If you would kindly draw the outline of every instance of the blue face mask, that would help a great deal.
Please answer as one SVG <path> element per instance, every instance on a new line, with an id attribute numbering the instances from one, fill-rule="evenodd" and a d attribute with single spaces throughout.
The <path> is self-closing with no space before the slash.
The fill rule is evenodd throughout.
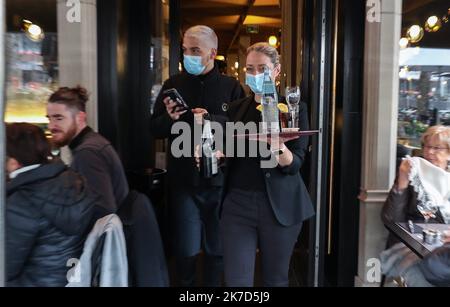
<path id="1" fill-rule="evenodd" d="M 254 75 L 250 74 L 246 74 L 246 83 L 255 94 L 261 94 L 263 89 L 264 74 L 262 73 L 260 74 Z"/>
<path id="2" fill-rule="evenodd" d="M 184 55 L 184 66 L 187 72 L 190 74 L 198 76 L 199 75 L 206 69 L 206 66 L 202 65 L 202 58 L 199 56 L 194 56 Z"/>

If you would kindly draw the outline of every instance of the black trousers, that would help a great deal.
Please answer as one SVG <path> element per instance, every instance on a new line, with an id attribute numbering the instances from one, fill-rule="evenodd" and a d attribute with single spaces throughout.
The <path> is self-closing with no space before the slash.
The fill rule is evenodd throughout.
<path id="1" fill-rule="evenodd" d="M 256 249 L 260 249 L 262 267 L 263 283 L 264 287 L 287 287 L 289 283 L 288 275 L 291 256 L 301 228 L 302 224 L 295 225 L 288 227 L 282 226 L 276 219 L 265 191 L 258 192 L 233 189 L 227 194 L 224 202 L 221 221 L 221 234 L 224 253 L 224 266 L 226 287 L 253 287 L 254 279 Z"/>
<path id="2" fill-rule="evenodd" d="M 222 251 L 219 232 L 219 214 L 221 194 L 222 189 L 217 187 L 203 188 L 178 187 L 175 189 L 171 189 L 171 203 L 170 211 L 173 235 L 172 236 L 172 245 L 176 261 L 176 265 L 179 282 L 179 286 L 186 287 L 197 286 L 197 255 L 203 249 L 203 279 L 202 285 L 208 287 L 218 287 L 222 285 L 223 268 Z"/>

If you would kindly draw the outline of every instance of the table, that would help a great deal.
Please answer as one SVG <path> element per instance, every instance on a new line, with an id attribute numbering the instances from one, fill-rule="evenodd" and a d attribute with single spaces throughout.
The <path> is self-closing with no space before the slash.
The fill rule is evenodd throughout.
<path id="1" fill-rule="evenodd" d="M 412 233 L 410 232 L 406 223 L 391 223 L 386 225 L 390 232 L 394 234 L 397 238 L 407 246 L 417 255 L 422 258 L 429 254 L 435 249 L 443 245 L 443 243 L 439 241 L 437 244 L 432 245 L 424 243 L 422 237 L 422 233 Z M 450 229 L 450 225 L 444 224 L 415 224 L 416 231 L 424 228 L 425 227 L 436 230 L 441 231 L 448 230 Z"/>

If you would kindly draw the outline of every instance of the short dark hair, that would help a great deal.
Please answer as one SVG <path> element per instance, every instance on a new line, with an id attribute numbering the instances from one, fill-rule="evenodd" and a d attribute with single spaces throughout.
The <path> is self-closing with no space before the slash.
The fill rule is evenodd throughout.
<path id="1" fill-rule="evenodd" d="M 55 103 L 62 104 L 68 107 L 68 108 L 75 109 L 79 111 L 86 112 L 86 104 L 89 99 L 89 95 L 86 89 L 80 86 L 74 87 L 76 88 L 62 87 L 60 88 L 49 97 L 49 103 Z"/>
<path id="2" fill-rule="evenodd" d="M 48 158 L 50 154 L 50 145 L 42 129 L 34 125 L 26 123 L 15 123 L 6 125 L 6 136 L 7 140 L 6 149 L 6 153 L 8 157 L 16 159 L 23 167 L 36 164 L 45 164 L 49 162 Z"/>

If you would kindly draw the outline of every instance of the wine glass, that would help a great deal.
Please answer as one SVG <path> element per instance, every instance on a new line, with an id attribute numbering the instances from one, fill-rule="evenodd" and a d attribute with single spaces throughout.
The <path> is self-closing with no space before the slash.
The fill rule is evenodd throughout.
<path id="1" fill-rule="evenodd" d="M 432 202 L 430 201 L 426 201 L 428 202 L 420 202 L 417 204 L 417 208 L 422 215 L 423 215 L 425 222 L 426 225 L 431 217 L 435 217 L 435 214 L 438 210 L 438 206 Z"/>
<path id="2" fill-rule="evenodd" d="M 287 86 L 285 90 L 285 98 L 289 108 L 291 115 L 291 128 L 298 128 L 298 106 L 300 101 L 301 95 L 299 86 Z"/>

